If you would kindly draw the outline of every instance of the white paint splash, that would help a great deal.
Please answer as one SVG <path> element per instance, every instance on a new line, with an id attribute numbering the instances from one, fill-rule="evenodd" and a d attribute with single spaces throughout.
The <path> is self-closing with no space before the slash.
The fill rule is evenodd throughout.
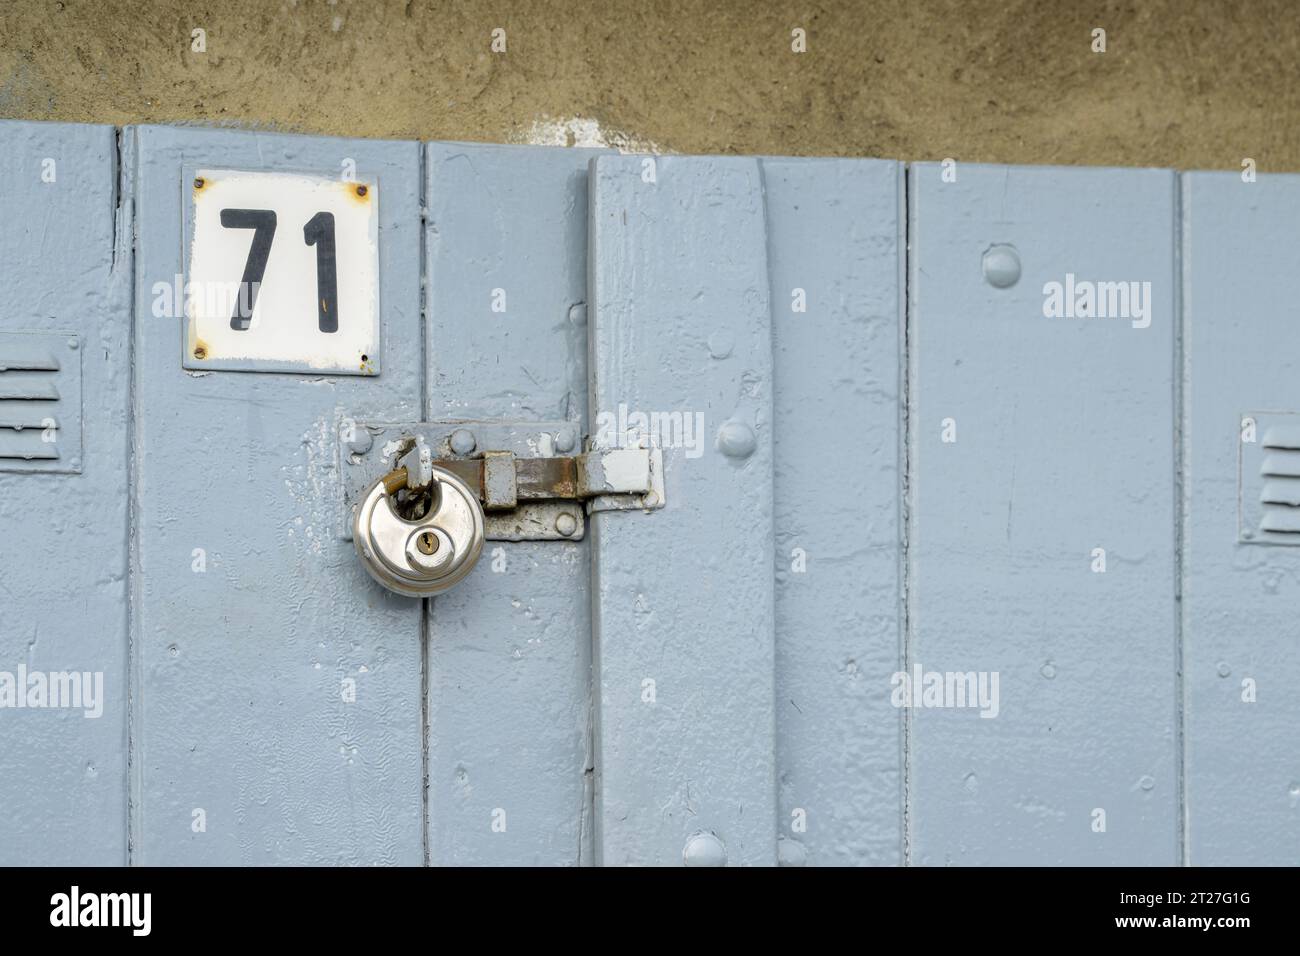
<path id="1" fill-rule="evenodd" d="M 623 131 L 602 128 L 598 120 L 584 117 L 556 118 L 544 115 L 534 121 L 529 129 L 516 141 L 534 145 L 600 148 L 612 148 L 624 153 L 651 153 L 658 154 L 666 152 L 658 144 Z"/>

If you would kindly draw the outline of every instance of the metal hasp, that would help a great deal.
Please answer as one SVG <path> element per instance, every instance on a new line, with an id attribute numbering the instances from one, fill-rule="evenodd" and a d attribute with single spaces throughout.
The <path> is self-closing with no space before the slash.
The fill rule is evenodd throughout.
<path id="1" fill-rule="evenodd" d="M 344 538 L 354 535 L 357 507 L 368 503 L 377 474 L 391 474 L 391 485 L 420 489 L 428 486 L 430 469 L 453 476 L 475 495 L 483 510 L 486 540 L 579 540 L 584 537 L 587 514 L 603 511 L 659 509 L 664 503 L 662 452 L 657 448 L 595 448 L 570 456 L 550 454 L 577 445 L 572 423 L 434 423 L 374 425 L 346 422 L 340 436 L 345 502 L 348 516 Z M 377 448 L 381 462 L 365 462 Z M 377 466 L 374 470 L 357 468 L 364 462 Z"/>

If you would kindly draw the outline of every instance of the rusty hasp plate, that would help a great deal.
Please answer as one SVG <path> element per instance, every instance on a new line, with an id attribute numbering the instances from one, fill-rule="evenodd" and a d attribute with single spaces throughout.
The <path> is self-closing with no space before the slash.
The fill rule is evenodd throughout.
<path id="1" fill-rule="evenodd" d="M 589 501 L 588 513 L 611 510 L 651 510 L 663 507 L 665 501 L 662 452 L 659 448 L 613 448 L 609 449 L 591 449 L 577 460 L 578 496 Z"/>
<path id="2" fill-rule="evenodd" d="M 437 461 L 437 466 L 452 472 L 472 486 L 484 490 L 482 500 L 487 510 L 512 508 L 520 501 L 534 501 L 550 499 L 578 499 L 578 460 L 574 458 L 519 458 L 508 452 L 487 452 L 479 459 L 442 459 Z"/>
<path id="3" fill-rule="evenodd" d="M 503 423 L 499 422 L 466 422 L 371 424 L 348 419 L 339 428 L 339 461 L 344 501 L 341 537 L 350 538 L 352 510 L 368 485 L 383 474 L 402 468 L 400 480 L 413 488 L 426 486 L 431 466 L 449 471 L 479 495 L 485 515 L 488 540 L 575 540 L 583 538 L 587 509 L 650 509 L 663 506 L 661 457 L 656 449 L 616 449 L 579 452 L 578 425 L 568 422 Z"/>

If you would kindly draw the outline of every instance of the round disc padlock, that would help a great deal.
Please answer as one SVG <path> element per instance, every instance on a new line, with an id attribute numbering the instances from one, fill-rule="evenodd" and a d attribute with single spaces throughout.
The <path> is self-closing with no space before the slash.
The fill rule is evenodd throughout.
<path id="1" fill-rule="evenodd" d="M 479 499 L 459 477 L 434 466 L 430 491 L 431 501 L 426 515 L 418 520 L 407 520 L 396 512 L 386 483 L 390 476 L 381 477 L 368 489 L 356 510 L 353 529 L 354 542 L 363 566 L 376 581 L 395 592 L 412 597 L 427 597 L 443 592 L 465 577 L 472 569 L 480 556 L 485 538 L 484 514 Z"/>

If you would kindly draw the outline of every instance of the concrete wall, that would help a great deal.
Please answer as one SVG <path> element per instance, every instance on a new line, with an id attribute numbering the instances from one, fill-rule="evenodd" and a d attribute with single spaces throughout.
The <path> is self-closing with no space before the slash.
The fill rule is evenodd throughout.
<path id="1" fill-rule="evenodd" d="M 1264 170 L 1300 170 L 1300 12 L 1291 1 L 1148 0 L 1138 3 L 1055 0 L 863 0 L 833 3 L 606 0 L 600 3 L 395 0 L 243 0 L 201 5 L 182 0 L 10 3 L 0 18 L 0 117 L 110 123 L 202 121 L 344 136 L 508 142 L 639 142 L 676 152 L 851 156 L 1014 163 L 1047 163 L 1235 169 L 1249 156 Z M 1091 30 L 1106 29 L 1106 53 L 1092 53 Z M 794 28 L 806 30 L 807 53 L 791 52 Z M 191 51 L 193 29 L 206 30 L 206 53 Z M 506 30 L 506 52 L 491 52 L 491 32 Z"/>

